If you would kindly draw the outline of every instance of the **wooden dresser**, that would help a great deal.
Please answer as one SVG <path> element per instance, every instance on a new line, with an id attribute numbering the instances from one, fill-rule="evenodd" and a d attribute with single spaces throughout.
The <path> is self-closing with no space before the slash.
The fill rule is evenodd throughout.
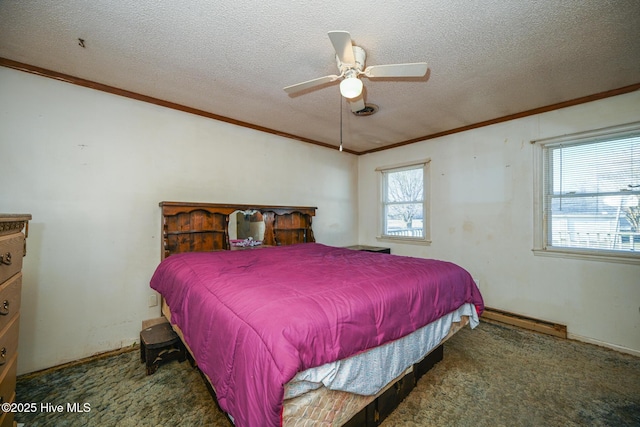
<path id="1" fill-rule="evenodd" d="M 0 403 L 11 403 L 15 401 L 16 372 L 19 319 L 19 311 L 21 299 L 22 270 L 22 261 L 26 251 L 26 237 L 28 233 L 28 222 L 32 216 L 28 214 L 0 214 Z M 14 426 L 14 414 L 10 412 L 0 412 L 0 427 Z"/>

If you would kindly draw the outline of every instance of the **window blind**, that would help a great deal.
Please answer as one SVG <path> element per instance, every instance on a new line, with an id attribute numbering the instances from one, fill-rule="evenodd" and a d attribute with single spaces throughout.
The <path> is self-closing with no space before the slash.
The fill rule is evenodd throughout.
<path id="1" fill-rule="evenodd" d="M 546 144 L 543 149 L 544 187 L 544 217 L 546 228 L 546 247 L 577 248 L 589 250 L 626 251 L 640 251 L 640 131 L 630 133 L 616 134 L 572 142 L 568 141 Z"/>

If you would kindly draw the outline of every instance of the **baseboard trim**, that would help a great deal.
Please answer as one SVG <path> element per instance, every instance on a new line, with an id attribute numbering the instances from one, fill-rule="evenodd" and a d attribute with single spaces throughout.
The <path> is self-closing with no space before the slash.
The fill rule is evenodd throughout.
<path id="1" fill-rule="evenodd" d="M 583 342 L 601 347 L 604 347 L 618 352 L 632 355 L 640 358 L 640 350 L 637 350 L 622 346 L 609 343 L 591 338 L 575 334 L 568 333 L 568 337 L 569 339 Z"/>
<path id="2" fill-rule="evenodd" d="M 511 325 L 538 332 L 566 339 L 567 337 L 567 329 L 566 325 L 562 325 L 538 319 L 528 317 L 517 314 L 486 307 L 481 317 L 483 319 Z"/>
<path id="3" fill-rule="evenodd" d="M 139 343 L 134 343 L 133 345 L 92 355 L 84 358 L 39 370 L 23 374 L 17 376 L 18 379 L 27 379 L 47 373 L 74 366 L 83 364 L 104 358 L 118 355 L 124 353 L 130 352 L 135 350 L 140 351 Z"/>

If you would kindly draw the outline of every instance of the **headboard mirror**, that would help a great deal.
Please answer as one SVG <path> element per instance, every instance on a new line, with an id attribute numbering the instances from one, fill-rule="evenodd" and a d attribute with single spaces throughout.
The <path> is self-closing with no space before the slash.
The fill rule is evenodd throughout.
<path id="1" fill-rule="evenodd" d="M 265 228 L 265 224 L 262 213 L 256 210 L 238 210 L 230 214 L 228 229 L 230 242 L 233 247 L 235 241 L 248 242 L 246 241 L 261 242 L 264 240 Z"/>
<path id="2" fill-rule="evenodd" d="M 311 225 L 317 207 L 222 204 L 160 201 L 162 212 L 162 260 L 173 253 L 222 250 L 257 246 L 258 241 L 263 246 L 276 246 L 311 242 L 315 241 Z"/>

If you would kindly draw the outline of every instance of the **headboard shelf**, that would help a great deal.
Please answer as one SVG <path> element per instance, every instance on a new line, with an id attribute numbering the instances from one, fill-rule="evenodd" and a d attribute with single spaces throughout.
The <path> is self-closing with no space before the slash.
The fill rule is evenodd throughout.
<path id="1" fill-rule="evenodd" d="M 222 230 L 200 230 L 195 229 L 191 230 L 187 230 L 169 231 L 166 232 L 167 235 L 174 235 L 187 234 L 208 233 L 224 233 L 224 231 Z"/>
<path id="2" fill-rule="evenodd" d="M 264 223 L 264 235 L 263 244 L 269 246 L 289 245 L 299 243 L 315 242 L 311 225 L 317 207 L 298 206 L 232 204 L 163 201 L 159 204 L 162 210 L 162 227 L 163 233 L 161 258 L 163 259 L 174 253 L 222 250 L 230 250 L 229 225 L 230 217 L 234 212 L 261 213 Z"/>

